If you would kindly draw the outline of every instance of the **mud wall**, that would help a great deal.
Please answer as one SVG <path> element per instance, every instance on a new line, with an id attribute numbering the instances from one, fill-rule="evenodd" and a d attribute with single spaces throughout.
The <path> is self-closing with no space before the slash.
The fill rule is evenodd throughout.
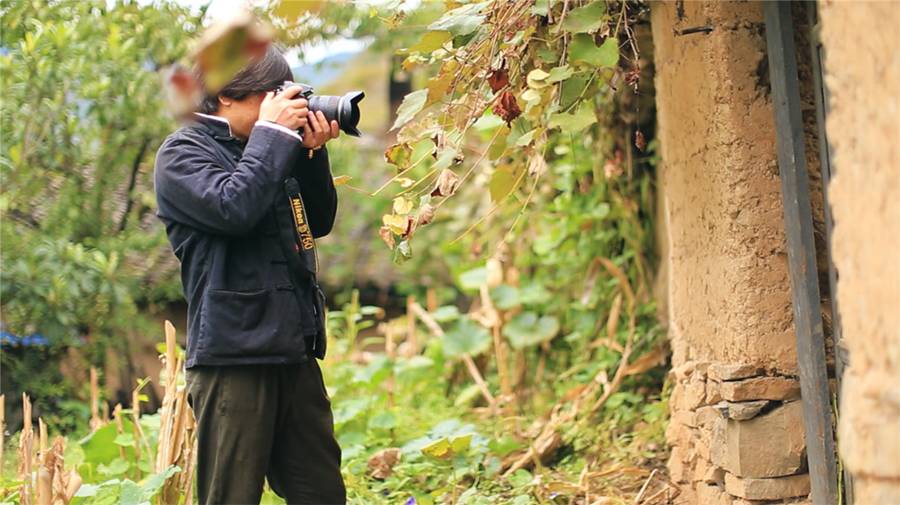
<path id="1" fill-rule="evenodd" d="M 821 39 L 825 49 L 825 81 L 830 98 L 826 126 L 831 145 L 834 174 L 828 189 L 835 223 L 832 239 L 833 259 L 838 270 L 837 298 L 845 344 L 849 351 L 850 365 L 844 375 L 839 425 L 839 451 L 854 478 L 855 503 L 900 503 L 900 370 L 900 118 L 900 7 L 889 2 L 842 2 L 826 1 L 819 4 Z"/>
<path id="2" fill-rule="evenodd" d="M 805 459 L 788 270 L 762 8 L 759 2 L 671 2 L 653 3 L 651 20 L 655 53 L 658 125 L 662 161 L 660 175 L 665 283 L 665 303 L 673 356 L 673 390 L 670 400 L 671 420 L 667 436 L 672 452 L 668 467 L 672 478 L 681 488 L 680 503 L 782 503 L 786 500 L 805 500 L 810 490 Z"/>

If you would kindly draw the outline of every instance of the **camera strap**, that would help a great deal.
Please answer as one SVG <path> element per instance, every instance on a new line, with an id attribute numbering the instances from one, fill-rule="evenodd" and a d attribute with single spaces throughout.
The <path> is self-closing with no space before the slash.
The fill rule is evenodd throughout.
<path id="1" fill-rule="evenodd" d="M 301 289 L 306 283 L 313 291 L 313 298 L 317 331 L 316 337 L 312 343 L 313 354 L 320 359 L 324 358 L 326 344 L 325 337 L 325 296 L 317 281 L 318 263 L 315 241 L 309 224 L 308 217 L 301 195 L 299 184 L 295 178 L 291 177 L 286 179 L 284 185 L 287 202 L 292 218 L 291 227 L 279 225 L 279 228 L 291 278 L 297 289 Z M 283 214 L 276 212 L 276 218 L 281 221 Z"/>
<path id="2" fill-rule="evenodd" d="M 305 207 L 302 198 L 298 181 L 292 177 L 285 180 L 285 189 L 288 196 L 292 215 L 295 235 L 294 243 L 303 263 L 304 268 L 314 279 L 318 272 L 318 261 L 315 242 L 312 232 L 310 228 Z"/>

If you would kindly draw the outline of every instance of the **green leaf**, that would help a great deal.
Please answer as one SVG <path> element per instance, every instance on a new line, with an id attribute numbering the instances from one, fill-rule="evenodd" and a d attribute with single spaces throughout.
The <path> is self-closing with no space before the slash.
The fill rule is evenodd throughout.
<path id="1" fill-rule="evenodd" d="M 416 114 L 422 110 L 428 95 L 428 89 L 423 89 L 412 92 L 405 96 L 403 101 L 397 111 L 397 117 L 391 129 L 394 130 L 402 126 L 411 120 Z"/>
<path id="2" fill-rule="evenodd" d="M 124 433 L 117 435 L 113 442 L 114 444 L 125 447 L 130 447 L 134 445 L 134 439 L 133 434 L 127 433 Z"/>
<path id="3" fill-rule="evenodd" d="M 551 8 L 556 4 L 558 0 L 536 0 L 534 4 L 531 8 L 531 14 L 539 16 L 547 16 Z"/>
<path id="4" fill-rule="evenodd" d="M 525 445 L 509 435 L 505 435 L 498 439 L 490 440 L 488 443 L 488 448 L 497 455 L 503 457 L 518 449 L 522 448 Z"/>
<path id="5" fill-rule="evenodd" d="M 473 356 L 480 354 L 488 349 L 491 344 L 491 337 L 487 330 L 467 317 L 458 320 L 452 329 L 443 336 L 442 341 L 444 354 L 450 358 L 456 358 L 466 354 Z"/>
<path id="6" fill-rule="evenodd" d="M 440 323 L 451 321 L 457 319 L 460 315 L 459 309 L 454 305 L 446 305 L 439 307 L 431 314 L 434 320 Z"/>
<path id="7" fill-rule="evenodd" d="M 392 411 L 383 411 L 370 418 L 368 422 L 368 427 L 374 429 L 384 429 L 386 430 L 395 428 L 397 425 L 397 417 Z"/>
<path id="8" fill-rule="evenodd" d="M 84 458 L 85 462 L 95 465 L 102 463 L 108 464 L 119 457 L 120 453 L 119 447 L 115 442 L 118 436 L 117 429 L 115 423 L 110 423 L 99 428 L 78 442 L 84 451 Z M 127 419 L 123 419 L 123 427 L 126 432 L 133 431 L 133 423 Z M 128 447 L 126 450 L 126 455 L 133 454 L 133 448 Z"/>
<path id="9" fill-rule="evenodd" d="M 523 487 L 529 485 L 533 481 L 533 477 L 531 473 L 523 469 L 516 470 L 512 475 L 511 474 L 508 478 L 509 483 L 515 488 Z"/>
<path id="10" fill-rule="evenodd" d="M 181 468 L 175 465 L 171 465 L 161 472 L 152 475 L 145 479 L 142 486 L 142 496 L 145 501 L 151 501 L 162 488 L 167 479 L 181 471 Z"/>
<path id="11" fill-rule="evenodd" d="M 491 2 L 489 1 L 477 3 L 470 4 L 448 11 L 439 19 L 428 26 L 428 30 L 445 30 L 450 32 L 455 36 L 467 35 L 473 32 L 483 24 L 485 17 L 478 13 Z"/>
<path id="12" fill-rule="evenodd" d="M 143 495 L 141 487 L 131 480 L 125 479 L 127 480 L 122 481 L 120 489 L 120 498 L 119 505 L 142 505 L 147 501 L 142 499 L 142 495 Z"/>
<path id="13" fill-rule="evenodd" d="M 584 34 L 574 35 L 570 48 L 569 56 L 571 61 L 601 68 L 606 67 L 613 67 L 618 63 L 619 55 L 618 40 L 614 37 L 607 38 L 600 47 L 595 46 L 592 36 Z"/>
<path id="14" fill-rule="evenodd" d="M 432 167 L 432 169 L 437 170 L 442 170 L 450 167 L 457 155 L 457 150 L 450 148 L 442 150 Z"/>
<path id="15" fill-rule="evenodd" d="M 486 267 L 479 267 L 462 273 L 459 276 L 458 282 L 461 288 L 471 290 L 478 290 L 482 284 L 487 283 L 487 271 Z"/>
<path id="16" fill-rule="evenodd" d="M 535 283 L 528 284 L 519 288 L 519 294 L 521 303 L 528 305 L 529 304 L 540 304 L 548 302 L 551 298 L 551 293 L 539 283 L 535 282 Z"/>
<path id="17" fill-rule="evenodd" d="M 101 486 L 94 484 L 88 484 L 86 483 L 81 485 L 75 493 L 74 497 L 79 497 L 83 498 L 94 497 L 97 493 Z"/>
<path id="18" fill-rule="evenodd" d="M 606 0 L 598 0 L 584 6 L 574 9 L 567 14 L 563 22 L 560 26 L 562 30 L 572 33 L 594 32 L 607 22 L 606 15 Z"/>
<path id="19" fill-rule="evenodd" d="M 515 145 L 521 147 L 529 145 L 532 141 L 534 137 L 538 130 L 539 129 L 535 128 L 524 134 L 517 139 Z"/>
<path id="20" fill-rule="evenodd" d="M 450 40 L 453 36 L 448 30 L 438 30 L 426 32 L 418 42 L 407 50 L 410 52 L 418 52 L 429 53 L 441 47 L 446 41 Z"/>
<path id="21" fill-rule="evenodd" d="M 491 113 L 485 113 L 471 126 L 479 131 L 488 131 L 504 125 L 506 123 L 498 116 Z"/>
<path id="22" fill-rule="evenodd" d="M 561 83 L 560 88 L 560 96 L 559 107 L 563 110 L 568 110 L 582 95 L 592 76 L 596 72 L 592 71 L 583 71 L 575 74 Z M 590 96 L 590 90 L 584 96 Z"/>
<path id="23" fill-rule="evenodd" d="M 490 290 L 490 296 L 496 307 L 502 310 L 509 310 L 521 304 L 518 288 L 506 284 L 502 284 Z"/>
<path id="24" fill-rule="evenodd" d="M 454 406 L 460 407 L 467 406 L 471 406 L 477 399 L 481 397 L 481 390 L 478 384 L 471 384 L 462 390 L 454 401 Z"/>
<path id="25" fill-rule="evenodd" d="M 546 78 L 546 82 L 553 83 L 565 80 L 572 76 L 574 72 L 569 65 L 564 65 L 562 66 L 556 67 L 550 70 L 548 77 Z"/>
<path id="26" fill-rule="evenodd" d="M 503 333 L 509 340 L 513 348 L 518 349 L 522 349 L 533 346 L 552 339 L 559 332 L 559 322 L 556 317 L 548 315 L 538 318 L 537 314 L 530 312 L 525 312 L 517 315 L 504 326 Z"/>
<path id="27" fill-rule="evenodd" d="M 121 475 L 127 472 L 131 466 L 129 462 L 121 458 L 115 458 L 107 464 L 102 463 L 97 466 L 97 471 L 102 474 L 108 476 L 117 475 Z"/>
<path id="28" fill-rule="evenodd" d="M 584 129 L 588 126 L 597 122 L 597 119 L 593 109 L 593 104 L 589 101 L 584 101 L 573 114 L 560 113 L 552 114 L 547 125 L 551 128 L 559 127 L 563 133 L 572 134 L 577 133 Z"/>

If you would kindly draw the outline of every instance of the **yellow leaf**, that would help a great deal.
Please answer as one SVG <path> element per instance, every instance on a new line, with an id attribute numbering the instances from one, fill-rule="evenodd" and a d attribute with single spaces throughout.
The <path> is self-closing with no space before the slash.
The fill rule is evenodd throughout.
<path id="1" fill-rule="evenodd" d="M 383 216 L 383 224 L 389 228 L 393 232 L 399 235 L 405 234 L 408 224 L 408 218 L 405 216 L 387 214 Z"/>
<path id="2" fill-rule="evenodd" d="M 450 443 L 451 449 L 453 453 L 461 453 L 467 451 L 471 443 L 472 437 L 471 433 L 466 435 L 454 438 Z"/>
<path id="3" fill-rule="evenodd" d="M 396 182 L 398 182 L 402 188 L 407 188 L 411 186 L 415 183 L 415 180 L 410 178 L 401 177 L 396 179 Z"/>
<path id="4" fill-rule="evenodd" d="M 445 65 L 440 74 L 428 80 L 427 89 L 428 87 L 428 94 L 424 108 L 442 99 L 446 94 L 456 75 L 455 72 L 458 65 L 452 60 Z"/>
<path id="5" fill-rule="evenodd" d="M 400 214 L 404 215 L 409 213 L 412 209 L 413 205 L 413 202 L 401 196 L 394 199 L 393 204 L 393 210 L 395 214 Z"/>
<path id="6" fill-rule="evenodd" d="M 352 178 L 351 176 L 347 175 L 341 175 L 333 177 L 333 182 L 335 186 L 339 186 L 348 183 Z"/>
<path id="7" fill-rule="evenodd" d="M 443 458 L 450 455 L 451 445 L 449 441 L 445 438 L 442 438 L 426 446 L 421 449 L 423 454 L 436 458 Z"/>

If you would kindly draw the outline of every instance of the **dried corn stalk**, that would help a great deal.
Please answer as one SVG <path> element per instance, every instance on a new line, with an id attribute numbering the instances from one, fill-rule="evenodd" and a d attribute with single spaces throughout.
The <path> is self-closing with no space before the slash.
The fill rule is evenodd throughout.
<path id="1" fill-rule="evenodd" d="M 166 352 L 164 356 L 165 374 L 165 392 L 160 413 L 160 429 L 156 460 L 156 472 L 162 472 L 174 464 L 183 470 L 166 481 L 158 499 L 161 505 L 177 504 L 181 495 L 185 496 L 185 505 L 190 505 L 192 500 L 191 484 L 193 477 L 196 440 L 196 427 L 193 413 L 187 402 L 187 390 L 178 386 L 178 373 L 182 364 L 176 352 L 175 327 L 167 320 L 165 324 L 166 344 Z"/>
<path id="2" fill-rule="evenodd" d="M 33 493 L 32 465 L 33 461 L 33 443 L 32 412 L 31 404 L 27 395 L 23 393 L 23 428 L 20 435 L 19 448 L 19 477 L 22 482 L 21 493 L 21 505 L 32 505 Z"/>
<path id="3" fill-rule="evenodd" d="M 64 463 L 65 438 L 56 436 L 51 446 L 48 442 L 48 430 L 46 424 L 39 417 L 38 442 L 39 450 L 36 461 L 34 451 L 34 436 L 32 422 L 32 405 L 27 395 L 23 394 L 23 428 L 20 435 L 19 454 L 19 479 L 23 482 L 20 493 L 22 505 L 67 505 L 81 485 L 82 479 L 75 470 L 65 471 Z M 37 468 L 33 471 L 36 462 Z"/>

